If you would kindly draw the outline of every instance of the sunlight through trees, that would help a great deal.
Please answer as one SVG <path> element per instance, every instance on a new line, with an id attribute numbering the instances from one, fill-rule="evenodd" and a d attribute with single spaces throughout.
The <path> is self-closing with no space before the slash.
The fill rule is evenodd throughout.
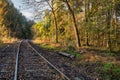
<path id="1" fill-rule="evenodd" d="M 94 0 L 73 0 L 75 1 L 69 0 L 70 1 L 66 0 L 41 0 L 37 1 L 33 1 L 31 4 L 30 2 L 31 6 L 33 2 L 38 6 L 33 6 L 35 7 L 43 5 L 39 3 L 48 3 L 48 6 L 52 9 L 48 9 L 46 14 L 46 10 L 41 11 L 45 14 L 43 20 L 39 22 L 34 26 L 33 27 L 34 35 L 38 35 L 39 34 L 41 36 L 36 36 L 42 39 L 44 38 L 46 39 L 47 38 L 51 41 L 55 40 L 55 36 L 57 36 L 60 44 L 65 46 L 69 46 L 71 45 L 75 47 L 86 46 L 96 46 L 96 47 L 109 49 L 110 51 L 114 49 L 119 49 L 120 39 L 120 31 L 119 20 L 120 8 L 119 10 L 120 1 L 118 0 L 105 0 L 97 1 L 97 2 Z M 42 29 L 42 27 L 45 28 L 45 24 L 47 25 L 48 23 L 49 27 L 48 26 L 49 30 L 43 29 L 43 31 L 41 33 L 39 30 L 35 32 L 36 28 L 38 28 Z M 41 34 L 46 34 L 48 33 L 49 35 L 43 35 Z M 38 25 L 38 24 L 42 24 L 43 25 Z M 57 24 L 57 29 L 56 27 Z M 52 8 L 51 6 L 52 4 Z M 55 22 L 55 26 L 54 24 Z M 57 30 L 57 34 L 56 32 Z M 46 36 L 46 38 L 44 37 Z"/>
<path id="2" fill-rule="evenodd" d="M 0 31 L 1 29 L 0 33 L 0 37 L 2 41 L 2 38 L 13 38 L 11 37 L 18 38 L 32 38 L 31 33 L 30 27 L 31 29 L 31 27 L 34 23 L 34 21 L 30 21 L 25 18 L 26 17 L 21 14 L 23 13 L 21 13 L 16 9 L 12 3 L 13 2 L 9 2 L 8 0 L 0 0 Z"/>

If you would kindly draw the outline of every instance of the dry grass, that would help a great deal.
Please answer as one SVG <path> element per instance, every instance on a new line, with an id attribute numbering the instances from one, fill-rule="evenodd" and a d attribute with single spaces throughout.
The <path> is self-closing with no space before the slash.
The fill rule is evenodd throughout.
<path id="1" fill-rule="evenodd" d="M 87 51 L 81 55 L 84 57 L 82 60 L 78 60 L 81 62 L 97 62 L 98 61 L 104 63 L 109 62 L 115 64 L 120 64 L 120 60 L 116 60 L 118 59 L 114 56 L 101 56 L 99 52 L 95 51 L 89 51 L 85 50 Z M 106 54 L 107 54 L 107 53 L 106 52 Z"/>
<path id="2" fill-rule="evenodd" d="M 101 53 L 100 51 L 96 50 L 94 50 L 90 49 L 90 50 L 86 48 L 81 48 L 80 50 L 85 51 L 85 53 L 80 54 L 84 57 L 83 58 L 79 60 L 80 59 L 77 59 L 81 62 L 95 62 L 99 61 L 103 63 L 110 62 L 116 64 L 120 64 L 120 60 L 117 60 L 116 56 L 113 56 L 112 54 L 112 56 L 107 53 Z M 37 39 L 32 41 L 37 44 L 46 44 L 51 46 L 55 48 L 56 47 L 62 48 L 60 50 L 64 49 L 68 49 L 60 46 L 62 45 L 59 44 L 51 43 L 47 41 L 43 40 L 39 40 Z M 77 52 L 79 53 L 79 50 Z M 49 48 L 49 47 L 48 46 L 48 48 Z M 103 56 L 104 55 L 106 56 Z"/>
<path id="3" fill-rule="evenodd" d="M 54 47 L 60 47 L 60 44 L 58 43 L 53 43 L 48 41 L 37 39 L 36 39 L 32 41 L 36 44 L 48 44 Z"/>
<path id="4" fill-rule="evenodd" d="M 3 44 L 12 43 L 16 41 L 18 41 L 18 39 L 14 38 L 2 38 L 1 40 Z"/>

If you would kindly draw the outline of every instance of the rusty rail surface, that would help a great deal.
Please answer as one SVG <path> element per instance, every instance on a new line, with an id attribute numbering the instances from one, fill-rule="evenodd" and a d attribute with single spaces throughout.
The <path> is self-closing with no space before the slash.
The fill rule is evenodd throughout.
<path id="1" fill-rule="evenodd" d="M 18 59 L 19 56 L 20 48 L 22 41 L 20 41 L 20 44 L 19 44 L 16 56 L 16 60 L 15 67 L 14 76 L 14 80 L 17 80 L 18 70 L 18 65 L 19 57 Z"/>

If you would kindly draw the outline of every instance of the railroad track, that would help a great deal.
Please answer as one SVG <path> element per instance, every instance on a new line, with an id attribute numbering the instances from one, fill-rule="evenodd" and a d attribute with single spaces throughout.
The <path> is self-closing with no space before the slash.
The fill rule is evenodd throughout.
<path id="1" fill-rule="evenodd" d="M 30 43 L 26 40 L 27 41 L 23 41 L 21 45 L 21 49 L 18 50 L 19 56 L 19 60 L 15 60 L 19 62 L 18 69 L 15 70 L 19 70 L 15 72 L 17 73 L 18 71 L 18 75 L 16 74 L 14 75 L 18 76 L 18 78 L 16 77 L 15 76 L 14 80 L 20 79 L 18 80 L 22 79 L 20 80 L 70 80 L 67 76 L 58 69 L 53 65 L 45 58 L 36 50 L 32 47 Z"/>
<path id="2" fill-rule="evenodd" d="M 78 73 L 75 72 L 77 71 L 72 71 L 72 66 L 71 68 L 69 67 L 65 67 L 67 66 L 66 64 L 64 69 L 63 71 L 61 66 L 61 68 L 55 64 L 51 61 L 52 60 L 52 56 L 51 59 L 51 60 L 49 59 L 47 58 L 50 56 L 45 57 L 43 54 L 45 53 L 43 51 L 42 53 L 37 51 L 35 47 L 34 49 L 35 46 L 28 42 L 30 41 L 26 40 L 23 40 L 16 44 L 12 45 L 11 45 L 7 48 L 5 48 L 4 53 L 0 52 L 0 80 L 90 80 L 88 79 L 84 79 L 80 74 L 80 77 L 78 77 L 74 76 Z M 59 57 L 60 59 L 60 56 L 57 56 L 57 58 Z M 67 73 L 66 73 L 65 71 L 67 71 Z M 7 61 L 7 65 L 6 63 Z M 71 73 L 73 72 L 73 74 Z M 67 76 L 65 75 L 67 74 Z M 55 56 L 54 57 L 55 59 Z"/>

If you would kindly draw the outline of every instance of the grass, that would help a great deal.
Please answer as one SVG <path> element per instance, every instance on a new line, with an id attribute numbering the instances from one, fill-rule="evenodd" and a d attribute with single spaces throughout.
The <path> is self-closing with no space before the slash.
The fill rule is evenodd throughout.
<path id="1" fill-rule="evenodd" d="M 110 52 L 103 52 L 99 55 L 104 56 L 108 57 L 106 56 L 115 57 L 117 56 L 116 53 Z"/>
<path id="2" fill-rule="evenodd" d="M 14 38 L 1 38 L 0 43 L 0 47 L 2 47 L 6 46 L 11 43 L 18 41 L 18 39 Z"/>
<path id="3" fill-rule="evenodd" d="M 104 63 L 103 65 L 102 72 L 104 75 L 104 79 L 107 80 L 119 80 L 120 78 L 120 65 L 116 64 L 113 64 L 109 62 L 108 63 Z"/>
<path id="4" fill-rule="evenodd" d="M 98 63 L 101 64 L 100 69 L 99 68 L 97 69 L 96 70 L 97 73 L 100 73 L 100 76 L 102 73 L 102 76 L 101 76 L 103 80 L 119 80 L 120 78 L 120 65 L 118 64 L 114 64 L 110 62 L 108 62 L 108 61 L 104 63 L 101 61 L 100 62 L 96 62 L 97 65 Z M 75 56 L 76 58 L 75 62 L 74 60 L 72 64 L 73 66 L 84 65 L 86 66 L 90 64 L 90 63 L 83 60 L 86 59 L 82 56 L 85 56 L 75 51 L 77 50 L 73 49 L 75 48 L 71 46 L 65 48 L 61 47 L 57 47 L 49 44 L 42 43 L 38 45 L 40 45 L 40 46 L 48 50 L 57 51 L 61 51 L 66 52 L 70 54 Z M 115 57 L 117 56 L 116 53 L 112 52 L 109 52 L 104 50 L 102 51 L 98 52 L 100 51 L 97 52 L 100 53 L 99 55 L 107 57 L 112 57 L 110 56 Z M 83 61 L 78 61 L 81 60 Z M 94 70 L 94 65 L 93 68 Z"/>
<path id="5" fill-rule="evenodd" d="M 55 50 L 57 48 L 53 46 L 48 44 L 40 44 L 40 46 L 46 49 L 51 49 Z"/>
<path id="6" fill-rule="evenodd" d="M 77 58 L 78 58 L 82 59 L 83 57 L 80 53 L 70 50 L 68 50 L 64 51 L 72 55 L 73 55 Z"/>
<path id="7" fill-rule="evenodd" d="M 88 46 L 84 48 L 89 49 L 101 52 L 102 54 L 103 52 L 102 56 L 111 56 L 116 57 L 117 55 L 115 54 L 119 53 L 120 49 L 118 46 L 118 48 L 114 48 L 112 51 L 108 51 L 110 50 L 105 47 L 98 47 Z"/>
<path id="8" fill-rule="evenodd" d="M 63 51 L 63 49 L 59 47 L 54 46 L 50 44 L 42 43 L 38 44 L 36 44 L 43 48 L 47 50 L 51 50 L 57 52 L 59 51 Z"/>
<path id="9" fill-rule="evenodd" d="M 77 58 L 83 59 L 82 58 L 84 57 L 79 53 L 74 51 L 76 50 L 72 48 L 74 47 L 69 47 L 65 49 L 66 48 L 56 47 L 49 44 L 45 44 L 43 43 L 38 45 L 40 45 L 40 46 L 48 50 L 58 51 L 62 51 L 75 56 Z"/>
<path id="10" fill-rule="evenodd" d="M 8 45 L 8 43 L 0 43 L 0 47 L 3 47 Z"/>
<path id="11" fill-rule="evenodd" d="M 103 71 L 106 72 L 111 69 L 112 65 L 111 63 L 104 63 L 103 66 Z"/>
<path id="12" fill-rule="evenodd" d="M 80 53 L 76 52 L 74 47 L 70 46 L 64 51 L 70 54 L 76 56 L 74 57 L 82 59 L 83 57 Z"/>

